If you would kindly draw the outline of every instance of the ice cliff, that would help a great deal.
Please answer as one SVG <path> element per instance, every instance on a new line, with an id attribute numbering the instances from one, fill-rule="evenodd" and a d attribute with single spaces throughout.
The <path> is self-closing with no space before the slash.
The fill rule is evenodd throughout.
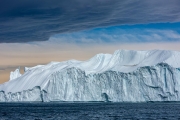
<path id="1" fill-rule="evenodd" d="M 98 54 L 89 60 L 83 61 L 72 60 L 61 62 L 52 62 L 46 65 L 40 65 L 33 67 L 29 68 L 25 68 L 25 73 L 21 76 L 18 69 L 11 73 L 10 81 L 0 85 L 0 102 L 29 101 L 41 101 L 45 102 L 54 101 L 101 101 L 124 102 L 135 102 L 158 101 L 180 101 L 180 52 L 176 51 L 155 50 L 145 51 L 118 50 L 113 54 Z"/>

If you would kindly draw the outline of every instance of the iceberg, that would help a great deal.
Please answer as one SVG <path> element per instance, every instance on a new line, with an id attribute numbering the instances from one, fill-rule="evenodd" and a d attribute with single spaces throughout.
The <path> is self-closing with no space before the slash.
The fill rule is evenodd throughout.
<path id="1" fill-rule="evenodd" d="M 37 101 L 43 102 L 60 101 L 102 101 L 109 102 L 107 101 L 116 102 L 138 102 L 161 101 L 180 101 L 180 52 L 177 51 L 159 50 L 139 51 L 127 50 L 118 50 L 111 54 L 97 54 L 92 58 L 86 61 L 71 60 L 60 62 L 52 62 L 46 65 L 38 65 L 34 67 L 25 67 L 24 74 L 20 74 L 18 69 L 11 73 L 9 81 L 0 85 L 0 102 L 14 102 Z"/>

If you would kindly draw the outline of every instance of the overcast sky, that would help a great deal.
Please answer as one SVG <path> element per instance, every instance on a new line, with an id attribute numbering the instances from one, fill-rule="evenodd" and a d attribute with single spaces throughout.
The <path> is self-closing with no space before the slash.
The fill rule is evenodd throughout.
<path id="1" fill-rule="evenodd" d="M 118 25 L 137 24 L 142 24 L 168 22 L 180 22 L 180 0 L 38 0 L 34 1 L 30 0 L 1 0 L 0 9 L 0 43 L 7 42 L 7 43 L 14 42 L 41 41 L 48 40 L 50 36 L 60 33 L 66 33 L 95 28 L 106 26 Z"/>
<path id="2" fill-rule="evenodd" d="M 0 9 L 0 83 L 9 80 L 9 72 L 20 66 L 32 66 L 40 64 L 46 64 L 52 61 L 62 61 L 71 59 L 86 60 L 98 53 L 112 53 L 118 49 L 148 50 L 153 49 L 180 50 L 180 0 L 38 0 L 34 1 L 30 0 L 1 0 Z"/>

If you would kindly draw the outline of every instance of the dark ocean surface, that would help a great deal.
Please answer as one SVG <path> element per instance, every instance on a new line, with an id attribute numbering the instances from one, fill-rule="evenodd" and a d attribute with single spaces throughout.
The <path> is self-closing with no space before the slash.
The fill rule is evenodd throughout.
<path id="1" fill-rule="evenodd" d="M 136 120 L 153 119 L 162 119 L 175 120 L 180 119 L 180 103 L 173 103 L 0 103 L 0 120 L 54 120 L 116 120 L 127 119 L 131 120 L 132 119 Z"/>

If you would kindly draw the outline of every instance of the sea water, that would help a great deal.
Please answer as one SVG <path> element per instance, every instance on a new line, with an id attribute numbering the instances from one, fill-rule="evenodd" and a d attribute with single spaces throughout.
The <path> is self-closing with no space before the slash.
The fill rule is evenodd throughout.
<path id="1" fill-rule="evenodd" d="M 49 103 L 0 103 L 0 120 L 17 120 L 15 119 L 22 120 L 116 120 L 127 119 L 131 120 L 132 119 L 137 120 L 152 119 L 150 120 L 161 119 L 168 119 L 173 120 L 180 119 L 180 103 L 175 102 L 169 103 L 155 103 L 113 103 L 95 102 L 97 103 L 92 102 L 88 103 L 65 103 L 51 102 Z"/>

